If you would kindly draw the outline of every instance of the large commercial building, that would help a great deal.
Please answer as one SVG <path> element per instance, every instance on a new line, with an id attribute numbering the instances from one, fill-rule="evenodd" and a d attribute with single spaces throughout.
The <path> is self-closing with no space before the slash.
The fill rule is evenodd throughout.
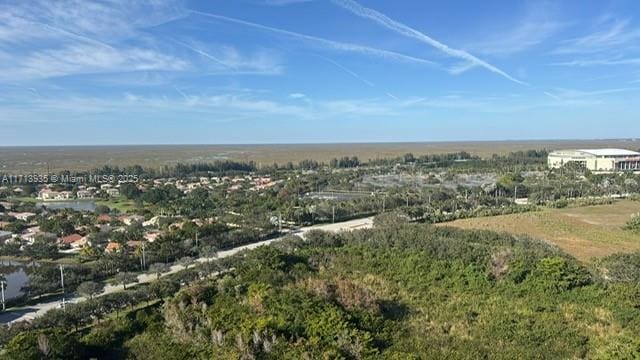
<path id="1" fill-rule="evenodd" d="M 640 153 L 624 149 L 618 149 L 609 148 L 605 149 L 589 149 L 552 151 L 548 156 L 548 166 L 551 168 L 559 168 L 570 162 L 575 162 L 589 170 L 595 172 L 632 171 L 640 171 Z"/>

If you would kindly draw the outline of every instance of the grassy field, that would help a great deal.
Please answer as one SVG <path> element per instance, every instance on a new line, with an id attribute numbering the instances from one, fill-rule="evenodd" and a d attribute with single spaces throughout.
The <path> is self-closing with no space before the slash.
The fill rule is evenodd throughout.
<path id="1" fill-rule="evenodd" d="M 135 209 L 135 203 L 131 200 L 123 198 L 116 198 L 118 199 L 101 200 L 97 200 L 94 202 L 98 205 L 105 205 L 112 209 L 116 209 L 122 213 L 126 213 L 130 210 Z"/>
<path id="2" fill-rule="evenodd" d="M 166 165 L 174 165 L 179 162 L 193 163 L 220 160 L 253 161 L 260 165 L 267 165 L 275 163 L 283 164 L 289 161 L 296 162 L 306 159 L 324 161 L 345 156 L 356 156 L 363 160 L 401 156 L 409 152 L 418 155 L 465 151 L 479 156 L 488 157 L 495 153 L 502 154 L 512 151 L 535 149 L 584 148 L 595 147 L 617 147 L 637 150 L 640 146 L 640 141 L 627 140 L 532 140 L 530 141 L 489 141 L 443 142 L 328 144 L 281 144 L 259 145 L 159 145 L 137 146 L 86 146 L 0 147 L 0 173 L 17 174 L 30 172 L 41 173 L 63 170 L 88 170 L 106 165 L 112 166 L 141 165 L 147 167 L 158 167 Z"/>
<path id="3" fill-rule="evenodd" d="M 524 234 L 553 243 L 582 261 L 588 262 L 594 257 L 602 257 L 618 252 L 627 252 L 640 251 L 640 234 L 626 231 L 622 228 L 632 214 L 640 212 L 640 202 L 628 201 L 620 201 L 610 205 L 594 206 L 586 207 L 546 210 L 539 212 L 459 220 L 439 225 L 448 225 L 468 229 L 485 229 L 516 234 Z"/>

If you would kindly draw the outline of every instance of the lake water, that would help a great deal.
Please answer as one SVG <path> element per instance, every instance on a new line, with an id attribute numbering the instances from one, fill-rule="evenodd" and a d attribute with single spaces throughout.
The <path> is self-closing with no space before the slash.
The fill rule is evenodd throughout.
<path id="1" fill-rule="evenodd" d="M 21 290 L 23 286 L 27 284 L 29 278 L 26 270 L 30 265 L 18 261 L 10 260 L 0 260 L 0 272 L 5 278 L 7 282 L 5 290 L 5 299 L 9 300 L 20 297 L 25 293 Z"/>
<path id="2" fill-rule="evenodd" d="M 95 211 L 97 204 L 93 201 L 63 201 L 57 202 L 51 201 L 53 202 L 38 202 L 35 206 L 41 207 L 45 207 L 52 210 L 63 209 L 70 209 L 78 211 L 87 211 L 91 212 Z"/>

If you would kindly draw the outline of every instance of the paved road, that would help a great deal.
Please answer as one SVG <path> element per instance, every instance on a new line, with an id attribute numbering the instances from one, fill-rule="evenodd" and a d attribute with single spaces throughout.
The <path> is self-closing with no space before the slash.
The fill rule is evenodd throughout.
<path id="1" fill-rule="evenodd" d="M 0 315 L 0 324 L 3 324 L 26 320 L 31 320 L 42 315 L 50 310 L 61 306 L 61 301 L 57 301 L 45 302 L 33 305 L 26 308 L 10 309 Z M 333 232 L 346 231 L 372 227 L 373 221 L 373 216 L 368 218 L 358 219 L 332 224 L 326 224 L 304 227 L 294 232 L 293 234 L 304 237 L 309 230 L 321 230 Z M 272 239 L 258 242 L 218 252 L 216 258 L 223 258 L 232 256 L 243 250 L 252 249 L 281 240 L 285 237 L 279 237 Z M 153 282 L 158 278 L 155 274 L 145 274 L 138 275 L 137 281 L 126 285 L 129 287 L 139 284 Z M 123 287 L 119 285 L 106 285 L 103 292 L 99 296 L 116 292 L 123 291 Z M 183 265 L 176 264 L 170 267 L 169 271 L 160 276 L 165 276 L 186 269 Z M 66 300 L 69 302 L 75 303 L 85 301 L 85 298 L 78 296 Z M 210 258 L 202 257 L 194 260 L 201 263 L 210 260 Z"/>

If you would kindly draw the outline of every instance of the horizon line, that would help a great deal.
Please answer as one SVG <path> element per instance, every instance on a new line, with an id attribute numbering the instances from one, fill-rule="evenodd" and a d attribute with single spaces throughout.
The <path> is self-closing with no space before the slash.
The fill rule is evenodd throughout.
<path id="1" fill-rule="evenodd" d="M 514 142 L 551 142 L 574 141 L 621 141 L 640 142 L 640 138 L 631 137 L 627 138 L 541 138 L 519 139 L 500 139 L 439 140 L 401 141 L 354 141 L 322 142 L 275 142 L 253 143 L 249 142 L 245 143 L 142 143 L 134 144 L 130 143 L 116 144 L 77 144 L 69 145 L 55 144 L 33 145 L 0 145 L 0 149 L 15 148 L 36 148 L 59 147 L 129 147 L 174 146 L 275 146 L 298 145 L 356 145 L 379 144 L 417 144 L 440 143 L 479 143 Z"/>

